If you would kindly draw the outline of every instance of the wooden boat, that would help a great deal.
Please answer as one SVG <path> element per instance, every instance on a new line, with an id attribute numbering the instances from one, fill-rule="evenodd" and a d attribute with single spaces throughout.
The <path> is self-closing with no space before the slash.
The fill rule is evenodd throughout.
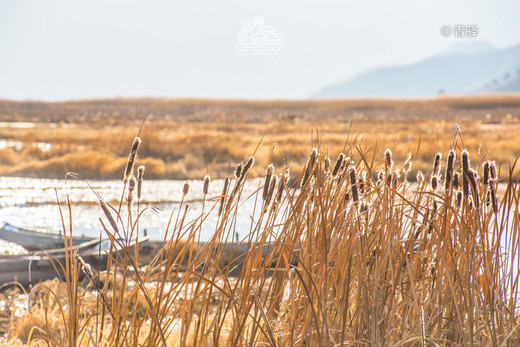
<path id="1" fill-rule="evenodd" d="M 65 278 L 63 270 L 59 264 L 65 265 L 66 257 L 66 250 L 63 248 L 50 250 L 34 252 L 27 254 L 18 255 L 0 256 L 0 285 L 12 282 L 16 282 L 24 286 L 57 277 Z M 74 247 L 83 260 L 95 270 L 102 271 L 106 269 L 108 260 L 110 256 L 114 257 L 119 253 L 120 255 L 124 254 L 125 249 L 115 245 L 109 254 L 110 241 L 97 239 L 87 242 Z M 139 248 L 148 241 L 148 237 L 139 238 Z M 136 245 L 133 240 L 126 248 L 132 248 Z M 80 270 L 80 278 L 84 278 L 84 272 Z M 133 248 L 129 253 L 133 256 Z"/>
<path id="2" fill-rule="evenodd" d="M 31 251 L 38 250 L 64 248 L 64 243 L 63 236 L 59 234 L 31 230 L 20 228 L 6 222 L 0 230 L 0 238 L 10 242 L 17 243 L 27 250 Z M 77 245 L 94 240 L 96 238 L 81 236 L 75 236 L 71 239 L 73 240 L 73 245 Z"/>

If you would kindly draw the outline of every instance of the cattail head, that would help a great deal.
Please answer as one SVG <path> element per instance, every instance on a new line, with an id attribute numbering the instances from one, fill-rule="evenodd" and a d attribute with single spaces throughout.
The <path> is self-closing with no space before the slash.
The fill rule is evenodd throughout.
<path id="1" fill-rule="evenodd" d="M 285 173 L 281 173 L 283 174 L 280 174 L 280 180 L 278 188 L 278 190 L 276 198 L 276 203 L 279 204 L 281 203 L 285 186 L 287 184 L 287 180 L 288 178 Z"/>
<path id="2" fill-rule="evenodd" d="M 479 201 L 478 191 L 477 184 L 478 176 L 476 172 L 470 168 L 469 171 L 468 179 L 470 184 L 472 193 L 474 206 L 478 209 L 480 204 Z"/>
<path id="3" fill-rule="evenodd" d="M 134 176 L 131 176 L 128 183 L 128 195 L 127 197 L 128 211 L 131 211 L 133 204 L 133 192 L 136 186 L 136 180 Z"/>
<path id="4" fill-rule="evenodd" d="M 137 152 L 139 146 L 142 140 L 138 137 L 136 137 L 133 142 L 129 156 L 126 167 L 124 177 L 124 183 L 126 184 L 132 175 L 133 174 L 133 170 L 135 159 Z"/>
<path id="5" fill-rule="evenodd" d="M 392 185 L 393 189 L 396 189 L 398 185 L 399 180 L 401 177 L 399 169 L 396 167 L 392 176 Z"/>
<path id="6" fill-rule="evenodd" d="M 118 234 L 119 232 L 117 225 L 117 224 L 110 211 L 108 206 L 104 200 L 99 199 L 99 203 L 101 208 L 108 220 L 113 229 L 115 234 Z"/>
<path id="7" fill-rule="evenodd" d="M 453 186 L 456 190 L 457 189 L 460 187 L 460 174 L 457 172 L 455 172 L 453 176 Z"/>
<path id="8" fill-rule="evenodd" d="M 489 178 L 490 168 L 489 161 L 485 161 L 483 164 L 483 182 L 485 185 L 489 185 L 488 184 L 490 177 Z"/>
<path id="9" fill-rule="evenodd" d="M 240 178 L 244 177 L 248 170 L 253 167 L 255 160 L 253 156 L 252 155 L 244 166 Z"/>
<path id="10" fill-rule="evenodd" d="M 136 186 L 136 181 L 135 176 L 131 176 L 131 178 L 129 180 L 128 184 L 128 188 L 129 192 L 133 192 Z"/>
<path id="11" fill-rule="evenodd" d="M 310 156 L 310 167 L 313 168 L 316 162 L 318 156 L 318 152 L 317 148 L 313 148 L 313 149 Z"/>
<path id="12" fill-rule="evenodd" d="M 431 182 L 430 182 L 432 190 L 432 191 L 436 191 L 438 186 L 438 179 L 439 179 L 437 175 L 432 175 L 431 178 Z"/>
<path id="13" fill-rule="evenodd" d="M 330 169 L 330 160 L 329 156 L 325 156 L 324 161 L 324 171 L 326 174 L 329 173 Z"/>
<path id="14" fill-rule="evenodd" d="M 385 162 L 386 168 L 391 168 L 393 165 L 392 157 L 392 153 L 390 149 L 388 148 L 387 148 L 384 153 L 385 158 Z"/>
<path id="15" fill-rule="evenodd" d="M 385 176 L 385 171 L 381 169 L 382 170 L 378 170 L 377 176 L 378 184 L 382 184 L 380 183 L 384 182 Z"/>
<path id="16" fill-rule="evenodd" d="M 186 182 L 183 187 L 183 196 L 186 196 L 189 192 L 189 190 L 190 186 L 188 182 Z"/>
<path id="17" fill-rule="evenodd" d="M 417 174 L 417 181 L 419 185 L 423 183 L 424 181 L 424 173 L 423 175 L 422 171 L 418 171 Z"/>
<path id="18" fill-rule="evenodd" d="M 335 177 L 338 173 L 343 164 L 343 163 L 345 159 L 345 155 L 342 153 L 340 153 L 337 159 L 334 167 L 332 172 L 332 176 Z"/>
<path id="19" fill-rule="evenodd" d="M 491 161 L 489 165 L 490 173 L 490 179 L 492 179 L 496 181 L 498 177 L 497 175 L 497 171 L 495 162 L 493 161 Z"/>
<path id="20" fill-rule="evenodd" d="M 440 162 L 442 158 L 442 154 L 440 152 L 435 155 L 434 163 L 433 174 L 434 175 L 438 175 L 440 171 Z"/>
<path id="21" fill-rule="evenodd" d="M 357 203 L 359 199 L 358 192 L 357 182 L 356 177 L 356 171 L 354 167 L 352 167 L 349 172 L 350 176 L 350 180 L 351 186 L 352 196 L 354 203 Z"/>
<path id="22" fill-rule="evenodd" d="M 393 172 L 389 172 L 387 176 L 386 177 L 386 185 L 390 187 L 392 183 L 393 179 Z"/>
<path id="23" fill-rule="evenodd" d="M 266 207 L 272 200 L 275 190 L 277 183 L 277 178 L 278 178 L 275 174 L 273 177 L 272 175 L 271 181 L 269 187 L 269 189 L 265 202 Z"/>
<path id="24" fill-rule="evenodd" d="M 137 187 L 137 196 L 139 200 L 141 198 L 142 188 L 143 181 L 144 177 L 145 166 L 142 165 L 138 167 Z"/>
<path id="25" fill-rule="evenodd" d="M 405 174 L 406 176 L 411 170 L 412 166 L 411 153 L 408 153 L 407 158 L 403 166 L 403 171 Z"/>
<path id="26" fill-rule="evenodd" d="M 469 196 L 469 176 L 472 175 L 469 170 L 470 170 L 469 157 L 467 150 L 463 150 L 461 155 L 462 161 L 463 175 L 462 180 L 463 178 L 463 193 L 466 198 Z"/>
<path id="27" fill-rule="evenodd" d="M 274 171 L 274 167 L 273 164 L 270 164 L 267 169 L 266 176 L 265 178 L 263 191 L 262 198 L 265 201 L 267 197 L 270 186 L 270 181 Z"/>
<path id="28" fill-rule="evenodd" d="M 234 177 L 235 175 L 235 179 L 239 179 L 240 177 L 241 176 L 243 163 L 241 161 L 237 166 L 235 170 Z"/>
<path id="29" fill-rule="evenodd" d="M 210 177 L 211 176 L 207 175 L 204 177 L 203 190 L 203 195 L 205 196 L 207 195 L 209 190 Z"/>
<path id="30" fill-rule="evenodd" d="M 228 190 L 229 184 L 229 177 L 226 177 L 224 181 L 224 184 L 222 192 L 220 199 L 220 203 L 218 212 L 218 216 L 220 216 L 222 212 Z"/>
<path id="31" fill-rule="evenodd" d="M 454 164 L 455 158 L 455 151 L 451 149 L 448 153 L 446 165 L 445 180 L 445 192 L 447 193 L 450 191 L 452 183 L 453 173 Z"/>
<path id="32" fill-rule="evenodd" d="M 457 190 L 456 197 L 456 203 L 459 208 L 463 205 L 462 204 L 463 194 L 461 190 Z"/>
<path id="33" fill-rule="evenodd" d="M 489 193 L 491 200 L 491 202 L 494 213 L 497 213 L 498 209 L 497 199 L 496 195 L 495 186 L 495 181 L 494 179 L 490 179 L 488 189 L 489 187 Z"/>

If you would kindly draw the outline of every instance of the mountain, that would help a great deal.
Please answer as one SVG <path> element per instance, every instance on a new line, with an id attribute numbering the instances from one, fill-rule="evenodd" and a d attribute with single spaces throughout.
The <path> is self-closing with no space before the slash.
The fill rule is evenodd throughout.
<path id="1" fill-rule="evenodd" d="M 520 76 L 520 44 L 506 49 L 500 49 L 483 42 L 465 42 L 454 46 L 431 57 L 409 65 L 385 67 L 374 69 L 340 83 L 326 87 L 311 97 L 318 98 L 369 97 L 429 97 L 444 93 L 451 94 L 467 94 L 483 92 L 514 91 L 520 91 L 518 80 Z"/>

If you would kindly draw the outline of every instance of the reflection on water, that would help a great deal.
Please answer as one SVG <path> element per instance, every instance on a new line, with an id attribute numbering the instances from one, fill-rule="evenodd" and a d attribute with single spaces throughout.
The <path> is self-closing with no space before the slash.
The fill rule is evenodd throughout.
<path id="1" fill-rule="evenodd" d="M 9 222 L 17 226 L 33 229 L 44 229 L 48 231 L 57 232 L 63 228 L 57 199 L 61 200 L 63 213 L 68 228 L 69 212 L 65 203 L 68 196 L 71 203 L 73 234 L 99 237 L 101 226 L 99 218 L 106 220 L 99 206 L 95 192 L 117 209 L 119 205 L 123 187 L 123 180 L 99 181 L 90 182 L 91 189 L 86 181 L 70 179 L 66 181 L 60 180 L 5 177 L 0 177 L 0 206 L 2 214 L 0 222 Z M 185 182 L 168 180 L 150 181 L 144 180 L 140 210 L 145 210 L 140 219 L 140 231 L 146 230 L 151 239 L 163 239 L 172 212 L 174 221 L 182 199 L 182 189 Z M 237 217 L 237 230 L 242 236 L 249 231 L 256 196 L 255 192 L 261 183 L 260 179 L 250 179 L 246 183 Z M 189 206 L 186 220 L 190 221 L 200 216 L 202 211 L 202 189 L 203 181 L 190 181 L 190 191 L 183 202 Z M 208 199 L 205 203 L 205 211 L 209 211 L 216 203 L 223 187 L 223 180 L 213 180 L 210 185 Z M 200 240 L 207 240 L 212 236 L 217 219 L 218 206 L 205 221 Z M 126 201 L 122 207 L 122 219 L 127 222 Z M 137 204 L 135 204 L 133 214 L 137 213 Z"/>

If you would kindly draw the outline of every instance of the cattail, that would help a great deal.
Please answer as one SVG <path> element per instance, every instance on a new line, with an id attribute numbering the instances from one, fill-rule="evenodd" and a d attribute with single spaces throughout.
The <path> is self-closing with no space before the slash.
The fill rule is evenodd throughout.
<path id="1" fill-rule="evenodd" d="M 480 205 L 478 194 L 477 181 L 478 177 L 477 173 L 473 170 L 469 168 L 469 175 L 468 177 L 470 184 L 473 198 L 474 206 L 478 209 Z"/>
<path id="2" fill-rule="evenodd" d="M 497 213 L 498 208 L 496 194 L 495 187 L 495 183 L 494 179 L 490 179 L 489 182 L 489 191 L 491 199 L 491 202 L 494 213 Z"/>
<path id="3" fill-rule="evenodd" d="M 350 157 L 346 156 L 344 160 L 341 167 L 341 170 L 346 171 L 346 170 L 349 165 L 351 160 Z"/>
<path id="4" fill-rule="evenodd" d="M 390 149 L 388 148 L 387 148 L 384 153 L 385 159 L 385 164 L 387 169 L 391 168 L 393 165 L 392 157 L 392 153 Z"/>
<path id="5" fill-rule="evenodd" d="M 284 174 L 280 174 L 280 182 L 278 188 L 276 199 L 276 203 L 279 204 L 281 203 L 285 186 L 285 185 L 287 181 L 287 176 Z"/>
<path id="6" fill-rule="evenodd" d="M 393 189 L 396 189 L 398 185 L 398 182 L 401 176 L 400 177 L 399 169 L 397 168 L 395 168 L 392 179 L 392 183 Z"/>
<path id="7" fill-rule="evenodd" d="M 309 178 L 310 172 L 309 166 L 310 164 L 310 157 L 307 162 L 304 174 L 300 182 L 300 189 L 303 189 Z"/>
<path id="8" fill-rule="evenodd" d="M 490 168 L 489 161 L 485 161 L 482 166 L 483 166 L 483 183 L 486 185 L 488 185 L 489 180 L 490 176 L 489 174 Z"/>
<path id="9" fill-rule="evenodd" d="M 183 187 L 183 196 L 186 196 L 189 192 L 190 185 L 189 184 L 187 180 Z"/>
<path id="10" fill-rule="evenodd" d="M 208 175 L 207 174 L 204 178 L 203 191 L 203 195 L 205 196 L 207 195 L 209 190 L 210 176 Z"/>
<path id="11" fill-rule="evenodd" d="M 274 167 L 273 164 L 270 164 L 267 169 L 264 185 L 263 190 L 262 199 L 265 201 L 267 197 L 270 186 L 270 181 L 274 171 Z"/>
<path id="12" fill-rule="evenodd" d="M 423 175 L 422 171 L 418 171 L 417 174 L 417 178 L 416 176 L 418 184 L 421 185 L 424 181 L 424 173 Z"/>
<path id="13" fill-rule="evenodd" d="M 383 183 L 385 178 L 385 174 L 384 170 L 380 169 L 382 170 L 378 170 L 377 177 L 378 180 L 377 185 L 382 184 L 382 181 Z"/>
<path id="14" fill-rule="evenodd" d="M 470 175 L 469 168 L 470 170 L 468 152 L 465 150 L 463 150 L 462 153 L 463 183 L 463 193 L 465 198 L 469 197 L 469 177 Z"/>
<path id="15" fill-rule="evenodd" d="M 324 161 L 324 171 L 326 174 L 329 173 L 330 169 L 330 160 L 329 156 L 325 156 Z"/>
<path id="16" fill-rule="evenodd" d="M 274 175 L 271 180 L 268 193 L 265 202 L 265 203 L 266 208 L 270 203 L 274 194 L 277 183 L 277 177 L 278 176 Z"/>
<path id="17" fill-rule="evenodd" d="M 434 163 L 433 174 L 434 175 L 439 175 L 440 169 L 440 162 L 442 158 L 442 154 L 440 152 L 435 155 Z"/>
<path id="18" fill-rule="evenodd" d="M 229 185 L 229 181 L 230 181 L 228 177 L 225 178 L 223 189 L 222 192 L 220 199 L 220 204 L 218 212 L 218 216 L 220 216 L 222 212 L 224 204 L 228 190 Z"/>
<path id="19" fill-rule="evenodd" d="M 350 177 L 352 196 L 353 200 L 355 204 L 357 203 L 359 198 L 358 195 L 358 189 L 356 183 L 356 172 L 355 168 L 352 167 L 350 170 Z"/>
<path id="20" fill-rule="evenodd" d="M 445 181 L 445 191 L 447 195 L 450 190 L 452 182 L 453 173 L 453 169 L 456 156 L 455 151 L 451 149 L 448 153 L 446 166 Z"/>
<path id="21" fill-rule="evenodd" d="M 107 218 L 115 233 L 116 234 L 120 233 L 119 232 L 116 221 L 113 218 L 108 206 L 104 200 L 99 199 L 99 203 L 102 210 Z"/>
<path id="22" fill-rule="evenodd" d="M 127 165 L 125 170 L 124 179 L 124 183 L 126 184 L 132 175 L 133 174 L 133 170 L 135 159 L 140 142 L 141 144 L 141 139 L 138 137 L 136 137 L 133 142 L 130 153 L 128 158 Z"/>
<path id="23" fill-rule="evenodd" d="M 456 199 L 457 206 L 460 208 L 462 206 L 462 202 L 463 194 L 461 190 L 457 190 Z"/>
<path id="24" fill-rule="evenodd" d="M 314 168 L 318 154 L 318 152 L 317 148 L 313 148 L 313 149 L 310 156 L 311 162 L 310 160 L 311 166 L 310 164 L 311 169 Z"/>
<path id="25" fill-rule="evenodd" d="M 411 153 L 408 153 L 407 158 L 403 166 L 403 171 L 405 174 L 406 175 L 411 171 L 412 165 L 411 157 Z"/>
<path id="26" fill-rule="evenodd" d="M 78 260 L 84 273 L 88 276 L 90 280 L 95 281 L 95 273 L 91 265 L 85 262 L 85 261 L 80 255 L 76 253 L 75 255 L 77 260 Z"/>
<path id="27" fill-rule="evenodd" d="M 255 160 L 253 156 L 252 155 L 244 166 L 242 172 L 240 176 L 240 178 L 243 178 L 249 169 L 253 167 Z"/>
<path id="28" fill-rule="evenodd" d="M 144 176 L 145 166 L 142 165 L 138 167 L 137 187 L 137 196 L 140 201 L 141 198 L 142 191 L 142 187 Z"/>
<path id="29" fill-rule="evenodd" d="M 434 175 L 432 175 L 431 178 L 430 182 L 432 191 L 436 191 L 438 186 L 438 176 Z"/>
<path id="30" fill-rule="evenodd" d="M 234 175 L 236 180 L 238 180 L 241 176 L 243 163 L 241 161 L 237 166 L 235 170 L 235 174 Z"/>
<path id="31" fill-rule="evenodd" d="M 334 168 L 332 172 L 332 176 L 334 177 L 338 174 L 339 170 L 343 164 L 343 163 L 345 159 L 345 155 L 342 153 L 340 153 L 336 161 Z"/>
<path id="32" fill-rule="evenodd" d="M 497 171 L 495 162 L 493 161 L 491 161 L 489 166 L 490 172 L 490 178 L 496 181 L 498 177 L 497 175 Z"/>
<path id="33" fill-rule="evenodd" d="M 455 172 L 453 176 L 453 185 L 454 189 L 458 189 L 460 186 L 460 174 L 457 172 Z"/>
<path id="34" fill-rule="evenodd" d="M 136 186 L 136 180 L 134 176 L 133 176 L 129 179 L 128 186 L 128 193 L 127 200 L 128 210 L 131 211 L 133 203 L 133 192 Z"/>
<path id="35" fill-rule="evenodd" d="M 387 176 L 386 183 L 387 186 L 390 187 L 392 183 L 393 179 L 393 173 L 391 172 L 389 172 Z"/>

